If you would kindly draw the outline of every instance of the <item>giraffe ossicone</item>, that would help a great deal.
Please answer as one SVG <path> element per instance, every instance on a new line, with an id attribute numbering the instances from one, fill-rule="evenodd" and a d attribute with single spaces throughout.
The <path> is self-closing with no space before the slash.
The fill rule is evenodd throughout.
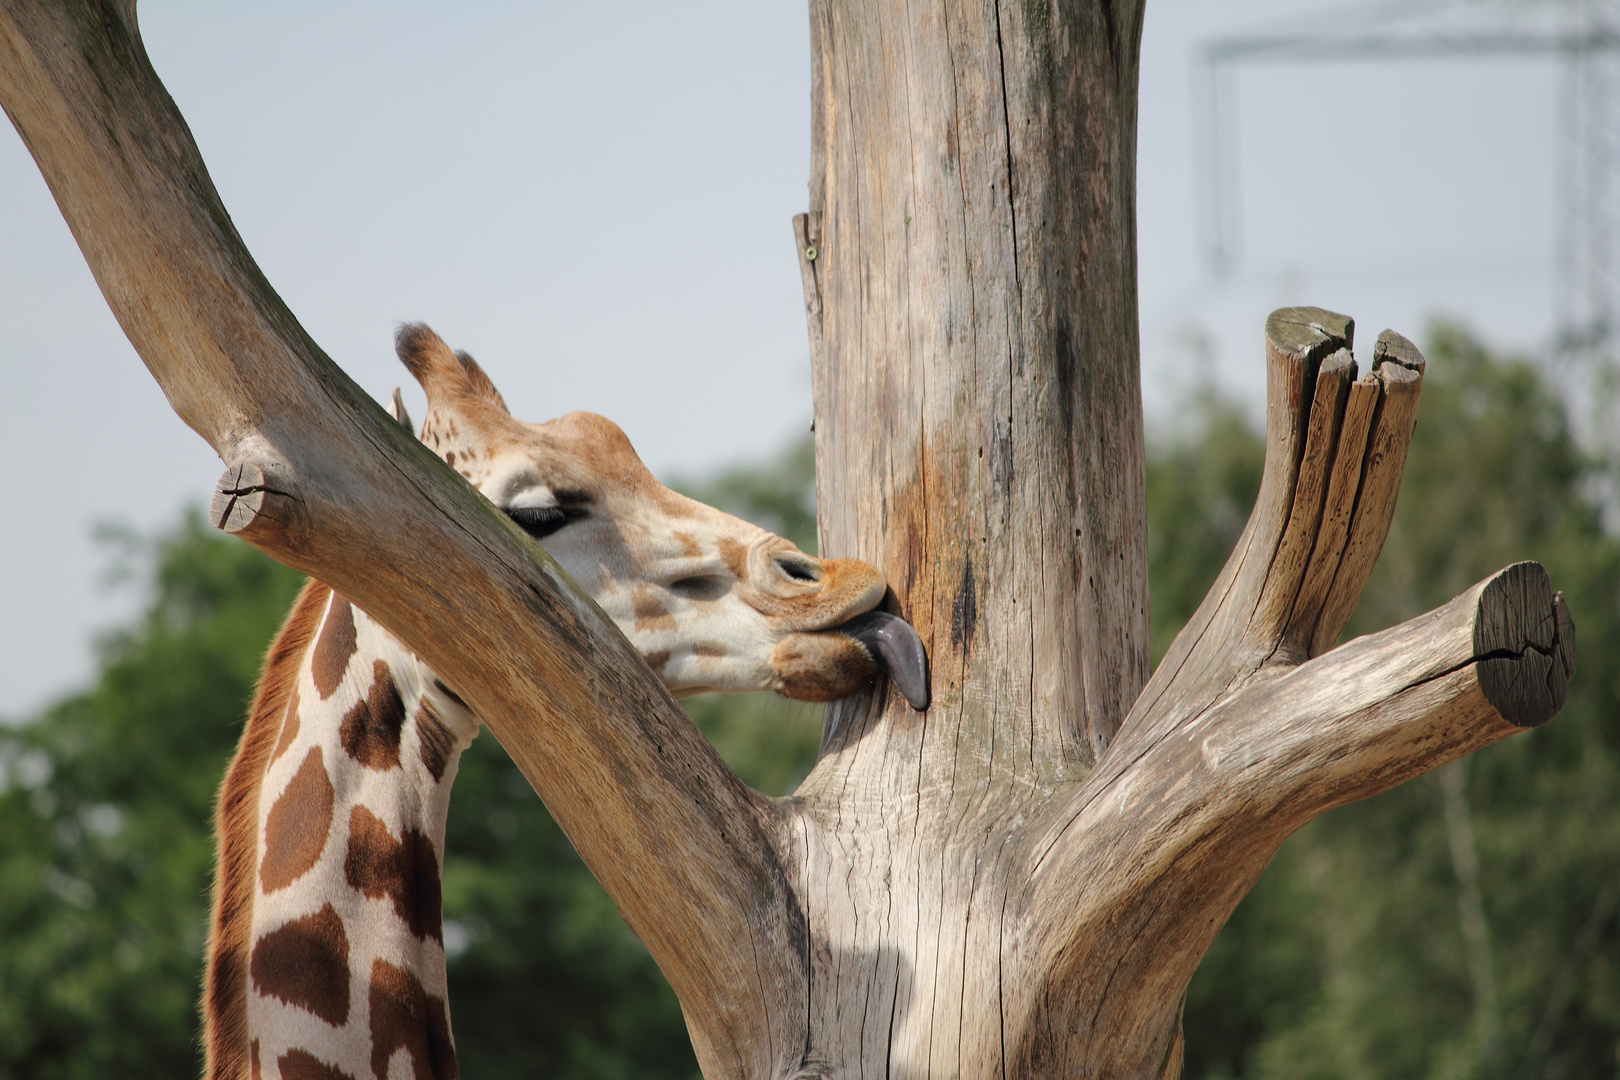
<path id="1" fill-rule="evenodd" d="M 309 582 L 270 649 L 246 729 L 222 788 L 217 813 L 219 852 L 205 994 L 207 1075 L 213 1080 L 443 1079 L 457 1075 L 448 1006 L 439 878 L 449 797 L 460 756 L 480 726 L 461 698 L 381 625 L 320 582 Z M 573 413 L 541 425 L 516 421 L 483 369 L 421 325 L 407 325 L 396 336 L 397 352 L 428 395 L 420 439 L 529 533 L 608 614 L 674 694 L 769 689 L 803 700 L 830 701 L 850 695 L 884 672 L 918 710 L 928 707 L 926 653 L 910 625 L 876 609 L 887 588 L 879 571 L 858 559 L 817 559 L 765 530 L 673 492 L 653 479 L 618 426 L 593 414 Z M 394 415 L 409 425 L 396 394 Z"/>

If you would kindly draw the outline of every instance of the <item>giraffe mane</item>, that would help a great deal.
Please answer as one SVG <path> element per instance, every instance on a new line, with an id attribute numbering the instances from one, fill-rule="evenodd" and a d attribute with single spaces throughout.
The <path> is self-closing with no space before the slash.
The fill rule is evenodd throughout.
<path id="1" fill-rule="evenodd" d="M 218 847 L 204 989 L 201 1007 L 206 1020 L 205 1075 L 209 1080 L 241 1080 L 249 1075 L 246 980 L 257 858 L 257 815 L 260 782 L 278 736 L 302 656 L 311 643 L 330 589 L 314 579 L 307 582 L 269 649 L 241 741 L 220 791 L 215 812 Z"/>

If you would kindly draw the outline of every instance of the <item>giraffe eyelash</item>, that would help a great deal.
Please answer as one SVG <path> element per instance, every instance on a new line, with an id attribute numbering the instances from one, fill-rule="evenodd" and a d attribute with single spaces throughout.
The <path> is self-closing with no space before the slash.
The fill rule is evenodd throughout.
<path id="1" fill-rule="evenodd" d="M 549 536 L 566 526 L 588 516 L 588 511 L 579 507 L 554 506 L 544 507 L 503 508 L 503 512 L 532 537 L 538 540 Z"/>

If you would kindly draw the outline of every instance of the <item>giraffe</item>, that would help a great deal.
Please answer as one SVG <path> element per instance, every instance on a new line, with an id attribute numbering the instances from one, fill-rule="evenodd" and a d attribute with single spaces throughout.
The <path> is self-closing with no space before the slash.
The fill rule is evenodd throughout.
<path id="1" fill-rule="evenodd" d="M 459 696 L 384 628 L 326 584 L 308 581 L 268 652 L 243 736 L 221 788 L 216 814 L 218 855 L 203 1007 L 208 1080 L 442 1080 L 458 1075 L 448 1010 L 439 877 L 449 796 L 460 755 L 477 733 L 479 721 Z M 406 325 L 396 337 L 397 352 L 429 398 L 420 439 L 538 541 L 617 624 L 674 694 L 768 688 L 800 700 L 831 701 L 856 691 L 882 671 L 919 710 L 928 707 L 927 661 L 915 633 L 901 619 L 875 610 L 887 590 L 881 573 L 863 561 L 809 557 L 783 538 L 675 493 L 654 480 L 616 424 L 578 411 L 539 426 L 514 420 L 488 376 L 466 353 L 454 353 L 427 326 Z M 411 426 L 395 391 L 395 417 Z"/>

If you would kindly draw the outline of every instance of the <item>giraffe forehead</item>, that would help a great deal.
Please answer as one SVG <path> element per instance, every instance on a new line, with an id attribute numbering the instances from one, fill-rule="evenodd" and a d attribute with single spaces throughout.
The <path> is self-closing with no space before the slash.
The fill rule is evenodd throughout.
<path id="1" fill-rule="evenodd" d="M 750 523 L 686 497 L 663 485 L 648 471 L 618 424 L 593 413 L 575 412 L 541 424 L 525 424 L 502 417 L 488 425 L 455 425 L 449 417 L 431 417 L 423 437 L 432 436 L 434 448 L 493 502 L 504 508 L 535 507 L 559 504 L 588 505 L 593 516 L 619 524 L 620 554 L 668 558 L 672 543 L 685 557 L 717 553 L 723 540 L 730 550 L 744 549 L 770 534 Z"/>
<path id="2" fill-rule="evenodd" d="M 498 499 L 503 492 L 488 487 L 498 487 L 512 474 L 526 474 L 528 481 L 577 488 L 638 488 L 653 480 L 623 432 L 614 423 L 594 414 L 574 413 L 539 425 L 510 420 L 486 425 L 454 427 L 449 419 L 429 419 L 422 439 L 443 456 L 454 454 L 451 466 L 479 465 L 488 471 L 482 486 L 490 497 Z"/>
<path id="3" fill-rule="evenodd" d="M 757 546 L 791 545 L 756 525 L 664 489 L 670 500 L 647 503 L 630 502 L 617 508 L 622 544 L 632 554 L 646 558 L 720 561 L 739 576 L 746 564 L 746 552 Z M 612 517 L 614 510 L 611 503 L 603 515 Z"/>

